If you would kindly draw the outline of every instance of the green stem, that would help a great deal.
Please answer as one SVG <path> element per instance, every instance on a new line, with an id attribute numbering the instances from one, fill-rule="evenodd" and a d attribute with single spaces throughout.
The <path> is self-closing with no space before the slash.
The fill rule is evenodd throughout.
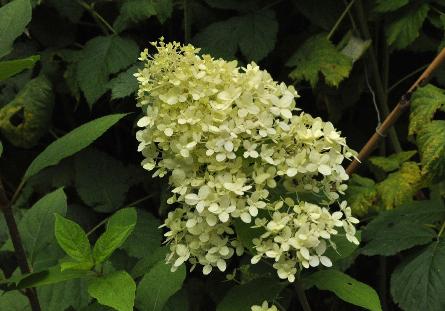
<path id="1" fill-rule="evenodd" d="M 389 115 L 390 111 L 387 102 L 388 97 L 384 87 L 379 68 L 376 55 L 373 48 L 368 49 L 368 54 L 371 66 L 372 74 L 374 81 L 376 92 L 377 99 L 384 118 Z M 370 33 L 365 16 L 364 11 L 361 0 L 357 0 L 356 10 L 360 27 L 363 35 L 365 39 L 370 39 L 371 37 Z M 394 127 L 389 128 L 389 137 L 393 148 L 395 152 L 401 152 L 402 150 L 401 145 Z"/>
<path id="2" fill-rule="evenodd" d="M 111 32 L 113 34 L 117 34 L 116 30 L 95 10 L 93 6 L 81 0 L 77 0 L 78 3 L 83 7 L 92 15 L 94 19 L 100 22 L 99 25 L 104 26 L 105 26 L 105 28 L 104 33 L 108 35 L 109 33 L 107 32 Z"/>
<path id="3" fill-rule="evenodd" d="M 298 298 L 301 305 L 304 311 L 311 311 L 311 308 L 308 301 L 306 296 L 305 291 L 302 284 L 301 279 L 297 279 L 299 280 L 296 280 L 295 287 Z"/>
<path id="4" fill-rule="evenodd" d="M 427 68 L 429 64 L 427 64 L 421 67 L 416 69 L 405 76 L 403 77 L 399 80 L 393 84 L 388 88 L 388 93 L 390 92 L 399 85 L 410 78 L 416 75 L 420 72 L 421 72 L 426 68 Z"/>
<path id="5" fill-rule="evenodd" d="M 437 237 L 439 240 L 442 235 L 445 229 L 445 221 L 444 221 L 438 233 Z"/>
<path id="6" fill-rule="evenodd" d="M 348 13 L 355 1 L 356 0 L 352 0 L 346 7 L 345 9 L 337 20 L 336 22 L 329 33 L 327 37 L 327 38 L 329 41 L 337 29 L 340 25 L 343 20 Z"/>

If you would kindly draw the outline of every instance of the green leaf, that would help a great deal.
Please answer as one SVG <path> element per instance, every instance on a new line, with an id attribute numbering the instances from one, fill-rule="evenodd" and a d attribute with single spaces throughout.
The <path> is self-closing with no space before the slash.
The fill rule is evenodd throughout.
<path id="1" fill-rule="evenodd" d="M 90 107 L 108 90 L 109 76 L 122 70 L 134 63 L 137 59 L 139 49 L 134 41 L 114 35 L 110 36 L 98 36 L 87 42 L 81 54 L 79 63 L 77 65 L 77 81 Z"/>
<path id="2" fill-rule="evenodd" d="M 159 229 L 160 223 L 159 219 L 158 219 L 151 214 L 142 210 L 137 210 L 137 223 L 133 232 L 121 247 L 123 249 L 131 256 L 137 258 L 143 258 L 148 256 L 154 253 L 154 251 L 161 247 L 161 243 L 163 235 L 161 229 Z"/>
<path id="3" fill-rule="evenodd" d="M 118 271 L 95 279 L 88 285 L 88 293 L 100 303 L 100 304 L 111 307 L 119 311 L 132 311 L 134 305 L 136 285 L 130 275 L 124 271 Z"/>
<path id="4" fill-rule="evenodd" d="M 140 259 L 134 266 L 131 271 L 131 276 L 132 274 L 133 278 L 138 278 L 144 275 L 149 272 L 154 265 L 161 261 L 165 261 L 165 259 L 169 251 L 168 247 L 164 246 L 162 247 L 156 248 L 147 255 Z"/>
<path id="5" fill-rule="evenodd" d="M 5 311 L 28 311 L 29 309 L 29 302 L 25 295 L 24 295 L 18 291 L 9 291 L 11 292 L 0 293 L 0 310 Z"/>
<path id="6" fill-rule="evenodd" d="M 51 123 L 52 114 L 54 103 L 54 97 L 51 82 L 41 74 L 40 76 L 29 81 L 12 101 L 0 109 L 0 132 L 14 145 L 23 148 L 29 148 L 35 146 L 39 140 L 47 131 Z"/>
<path id="7" fill-rule="evenodd" d="M 173 12 L 173 1 L 171 0 L 152 0 L 153 3 L 155 8 L 157 17 L 161 24 L 164 24 L 167 19 L 170 18 Z"/>
<path id="8" fill-rule="evenodd" d="M 367 214 L 371 211 L 376 209 L 377 194 L 377 190 L 375 186 L 375 182 L 371 179 L 360 176 L 354 173 L 349 180 L 348 188 L 346 192 L 346 199 L 351 207 L 353 214 L 359 216 L 363 216 Z"/>
<path id="9" fill-rule="evenodd" d="M 131 67 L 125 71 L 119 74 L 116 78 L 112 79 L 109 83 L 109 87 L 112 93 L 112 99 L 117 99 L 127 97 L 133 94 L 137 91 L 138 87 L 138 83 L 137 79 L 132 75 L 137 72 L 139 66 L 136 65 Z"/>
<path id="10" fill-rule="evenodd" d="M 335 266 L 335 262 L 348 257 L 351 256 L 358 247 L 359 246 L 353 243 L 346 239 L 346 234 L 342 233 L 338 233 L 340 234 L 332 235 L 330 241 L 335 244 L 335 248 L 330 246 L 326 251 L 324 255 L 331 259 Z M 357 231 L 356 236 L 359 241 L 361 240 L 361 231 Z"/>
<path id="11" fill-rule="evenodd" d="M 382 311 L 379 298 L 375 290 L 369 286 L 356 280 L 349 276 L 339 271 L 332 269 L 328 269 L 315 272 L 304 279 L 304 283 L 309 287 L 314 286 L 321 290 L 327 290 L 332 292 L 341 299 L 347 302 L 364 308 L 373 311 Z"/>
<path id="12" fill-rule="evenodd" d="M 285 65 L 296 68 L 289 74 L 291 78 L 298 81 L 303 80 L 309 81 L 312 87 L 316 87 L 319 77 L 319 73 L 323 74 L 326 84 L 333 86 L 338 86 L 342 80 L 348 77 L 352 67 L 352 59 L 337 50 L 335 46 L 326 38 L 326 34 L 323 33 L 312 37 L 305 41 L 291 57 Z"/>
<path id="13" fill-rule="evenodd" d="M 389 256 L 417 245 L 422 245 L 428 243 L 437 235 L 430 225 L 445 218 L 445 207 L 440 197 L 432 200 L 416 201 L 393 210 L 382 212 L 373 220 L 368 224 L 362 234 L 363 240 L 369 241 L 362 249 L 362 253 L 370 256 L 375 255 L 380 255 Z"/>
<path id="14" fill-rule="evenodd" d="M 127 167 L 121 162 L 103 152 L 92 149 L 87 149 L 76 157 L 74 164 L 76 173 L 74 182 L 78 193 L 80 197 L 88 206 L 92 207 L 97 211 L 110 213 L 116 210 L 123 205 L 128 191 L 131 186 L 139 181 L 132 167 Z"/>
<path id="15" fill-rule="evenodd" d="M 248 61 L 254 61 L 258 62 L 268 55 L 274 49 L 278 28 L 278 24 L 276 20 L 274 12 L 270 10 L 263 10 L 256 12 L 231 18 L 221 22 L 217 22 L 210 25 L 197 34 L 193 40 L 198 47 L 202 48 L 204 53 L 209 53 L 216 57 L 220 57 L 228 59 L 233 59 L 238 49 L 239 48 Z"/>
<path id="16" fill-rule="evenodd" d="M 406 162 L 401 165 L 401 169 L 388 175 L 386 179 L 376 185 L 376 188 L 381 199 L 382 207 L 388 210 L 401 205 L 412 201 L 415 194 L 423 185 L 423 180 L 420 169 L 417 163 L 411 162 Z"/>
<path id="17" fill-rule="evenodd" d="M 252 305 L 261 305 L 264 300 L 271 301 L 275 300 L 286 285 L 282 283 L 277 283 L 274 279 L 264 278 L 257 278 L 245 284 L 235 286 L 230 289 L 219 304 L 217 306 L 216 311 L 250 310 Z"/>
<path id="18" fill-rule="evenodd" d="M 422 167 L 422 174 L 432 176 L 436 180 L 443 180 L 445 173 L 445 120 L 435 120 L 424 126 L 421 131 L 419 131 L 417 138 L 417 144 L 419 149 Z"/>
<path id="19" fill-rule="evenodd" d="M 96 119 L 80 126 L 52 143 L 41 153 L 37 156 L 28 168 L 24 176 L 24 180 L 26 180 L 39 172 L 43 169 L 50 166 L 58 164 L 61 160 L 72 155 L 88 146 L 98 138 L 113 125 L 127 114 L 113 114 Z"/>
<path id="20" fill-rule="evenodd" d="M 156 15 L 156 8 L 152 0 L 125 0 L 120 8 L 119 15 L 115 21 L 113 27 L 116 31 L 120 32 L 132 25 L 146 20 L 152 16 Z"/>
<path id="21" fill-rule="evenodd" d="M 391 155 L 386 157 L 380 156 L 370 157 L 369 160 L 372 164 L 380 169 L 385 172 L 391 172 L 400 168 L 401 164 L 407 161 L 411 158 L 417 153 L 414 149 L 410 151 L 405 151 Z"/>
<path id="22" fill-rule="evenodd" d="M 189 311 L 190 307 L 187 290 L 186 289 L 182 289 L 169 298 L 169 299 L 166 303 L 162 311 Z"/>
<path id="23" fill-rule="evenodd" d="M 138 286 L 136 294 L 136 307 L 141 310 L 161 311 L 168 300 L 172 296 L 181 288 L 186 275 L 185 266 L 183 265 L 179 267 L 177 271 L 173 272 L 170 271 L 171 267 L 162 260 L 152 267 L 152 268 L 142 279 Z M 162 279 L 162 286 L 158 283 Z"/>
<path id="24" fill-rule="evenodd" d="M 36 62 L 40 59 L 40 55 L 36 55 L 25 58 L 6 61 L 1 61 L 0 64 L 0 81 L 4 80 L 26 69 L 29 69 L 33 67 Z"/>
<path id="25" fill-rule="evenodd" d="M 402 11 L 399 18 L 394 20 L 387 26 L 386 31 L 387 43 L 397 49 L 401 49 L 405 48 L 409 45 L 419 36 L 419 32 L 427 16 L 429 9 L 429 5 L 425 3 L 420 5 L 416 5 L 408 7 Z"/>
<path id="26" fill-rule="evenodd" d="M 251 254 L 255 254 L 256 250 L 254 248 L 253 239 L 258 238 L 265 231 L 260 228 L 252 228 L 252 224 L 247 224 L 242 221 L 239 219 L 235 219 L 234 224 L 235 229 L 237 236 L 243 245 L 243 246 L 247 248 Z"/>
<path id="27" fill-rule="evenodd" d="M 23 241 L 24 247 L 28 255 L 28 259 L 32 262 L 37 254 L 45 249 L 49 244 L 54 243 L 54 213 L 65 215 L 67 207 L 66 195 L 61 187 L 53 192 L 48 194 L 35 203 L 24 215 L 18 226 Z"/>
<path id="28" fill-rule="evenodd" d="M 116 249 L 122 245 L 131 233 L 132 233 L 137 221 L 137 214 L 135 208 L 125 208 L 120 210 L 113 215 L 108 222 L 106 230 L 99 238 L 96 243 L 93 250 L 93 256 L 95 260 L 96 264 L 101 263 L 107 259 Z"/>
<path id="29" fill-rule="evenodd" d="M 60 283 L 42 287 L 37 290 L 39 301 L 43 311 L 56 311 L 65 310 L 71 307 L 75 310 L 79 310 L 88 304 L 89 298 L 86 288 L 85 280 L 78 279 L 62 282 Z"/>
<path id="30" fill-rule="evenodd" d="M 55 235 L 58 243 L 61 248 L 73 259 L 79 263 L 89 263 L 89 268 L 85 269 L 86 271 L 93 266 L 90 243 L 87 236 L 85 232 L 78 224 L 59 215 L 55 213 Z M 61 270 L 65 270 L 65 268 L 72 267 L 72 265 L 63 265 Z"/>
<path id="31" fill-rule="evenodd" d="M 418 133 L 424 126 L 428 124 L 432 121 L 435 114 L 439 111 L 445 111 L 445 91 L 430 84 L 424 87 L 418 88 L 413 94 L 411 99 L 410 110 L 409 135 L 413 135 Z"/>
<path id="32" fill-rule="evenodd" d="M 32 8 L 29 0 L 15 0 L 3 5 L 0 9 L 0 58 L 8 54 L 12 50 L 12 46 L 15 39 L 24 32 L 26 25 L 31 21 Z"/>
<path id="33" fill-rule="evenodd" d="M 376 2 L 375 11 L 378 12 L 382 12 L 380 13 L 395 11 L 399 9 L 404 6 L 410 2 L 409 0 L 377 0 Z"/>
<path id="34" fill-rule="evenodd" d="M 445 295 L 443 295 L 445 280 L 445 242 L 441 238 L 440 241 L 432 243 L 414 257 L 412 257 L 397 267 L 391 277 L 391 293 L 394 300 L 404 311 L 432 310 L 445 310 Z"/>

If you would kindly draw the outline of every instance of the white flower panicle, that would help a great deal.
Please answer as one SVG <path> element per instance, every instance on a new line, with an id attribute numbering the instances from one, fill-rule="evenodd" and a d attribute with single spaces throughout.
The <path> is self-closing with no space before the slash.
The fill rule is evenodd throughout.
<path id="1" fill-rule="evenodd" d="M 267 301 L 264 301 L 261 306 L 259 305 L 254 305 L 251 307 L 251 311 L 278 311 L 278 308 L 274 305 L 269 306 Z"/>
<path id="2" fill-rule="evenodd" d="M 268 72 L 261 70 L 254 62 L 240 69 L 236 62 L 213 58 L 209 55 L 198 56 L 199 50 L 191 45 L 182 46 L 178 43 L 163 43 L 151 43 L 158 51 L 151 57 L 145 49 L 140 58 L 146 66 L 135 74 L 139 82 L 138 103 L 145 115 L 136 123 L 141 128 L 136 135 L 139 145 L 138 150 L 145 156 L 141 166 L 148 170 L 156 169 L 153 176 L 169 175 L 169 183 L 172 188 L 172 196 L 166 201 L 170 204 L 176 203 L 178 207 L 169 213 L 164 225 L 169 229 L 165 236 L 171 251 L 167 258 L 174 270 L 188 260 L 193 268 L 198 264 L 203 267 L 203 273 L 208 275 L 214 268 L 225 271 L 229 259 L 235 254 L 242 256 L 245 247 L 236 234 L 235 220 L 261 228 L 264 232 L 253 241 L 257 253 L 252 257 L 252 264 L 263 258 L 272 258 L 280 278 L 293 281 L 298 270 L 321 264 L 329 267 L 332 263 L 324 254 L 327 247 L 333 247 L 330 238 L 342 228 L 351 242 L 357 244 L 354 224 L 359 221 L 352 217 L 346 201 L 330 212 L 330 207 L 346 189 L 347 174 L 341 164 L 344 158 L 351 158 L 354 154 L 332 124 L 298 111 L 294 100 L 299 97 L 294 88 L 273 80 Z M 302 199 L 310 193 L 318 202 Z"/>

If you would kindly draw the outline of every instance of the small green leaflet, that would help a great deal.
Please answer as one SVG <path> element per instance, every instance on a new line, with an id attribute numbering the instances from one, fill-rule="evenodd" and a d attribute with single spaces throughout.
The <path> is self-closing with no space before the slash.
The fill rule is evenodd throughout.
<path id="1" fill-rule="evenodd" d="M 367 309 L 373 311 L 382 311 L 379 298 L 375 290 L 369 286 L 356 280 L 349 276 L 339 271 L 332 269 L 328 269 L 315 272 L 304 279 L 304 283 L 308 288 L 314 286 L 321 290 L 328 290 L 336 294 L 341 299 L 347 302 Z"/>
<path id="2" fill-rule="evenodd" d="M 445 243 L 442 238 L 437 242 L 433 242 L 414 257 L 411 257 L 396 268 L 391 277 L 391 293 L 394 300 L 403 310 L 408 311 L 428 310 L 429 311 L 439 311 L 445 309 L 445 296 L 443 293 L 443 284 L 445 284 Z"/>
<path id="3" fill-rule="evenodd" d="M 44 151 L 37 156 L 28 168 L 24 175 L 23 180 L 25 181 L 45 168 L 54 165 L 58 164 L 61 160 L 74 154 L 91 144 L 113 125 L 127 114 L 114 114 L 112 115 L 105 116 L 89 122 L 78 127 L 49 145 Z"/>
<path id="4" fill-rule="evenodd" d="M 290 77 L 296 81 L 305 80 L 309 81 L 313 88 L 317 85 L 319 78 L 319 73 L 323 74 L 326 84 L 333 86 L 338 86 L 342 80 L 348 77 L 352 67 L 352 59 L 340 52 L 327 38 L 327 34 L 323 33 L 312 37 L 305 41 L 291 57 L 286 64 L 287 66 L 296 68 L 290 73 Z"/>
<path id="5" fill-rule="evenodd" d="M 136 296 L 136 304 L 137 308 L 143 311 L 162 311 L 164 306 L 170 297 L 174 295 L 181 287 L 186 276 L 185 266 L 183 265 L 179 267 L 177 271 L 171 273 L 171 266 L 165 263 L 165 260 L 161 260 L 156 264 L 150 270 L 142 279 L 138 286 Z M 161 280 L 163 284 L 159 284 Z"/>
<path id="6" fill-rule="evenodd" d="M 128 237 L 133 231 L 137 221 L 137 214 L 135 208 L 125 208 L 120 210 L 113 215 L 108 222 L 106 230 L 99 238 L 96 243 L 93 250 L 93 256 L 96 264 L 101 263 L 107 259 L 113 252 L 125 242 Z"/>
<path id="7" fill-rule="evenodd" d="M 209 53 L 216 57 L 221 57 L 227 59 L 234 59 L 236 53 L 239 48 L 248 61 L 259 61 L 266 57 L 275 47 L 276 37 L 278 30 L 278 24 L 275 17 L 275 13 L 269 9 L 230 18 L 224 21 L 214 23 L 205 28 L 195 36 L 194 41 L 197 47 L 202 48 L 204 53 Z"/>
<path id="8" fill-rule="evenodd" d="M 413 42 L 419 35 L 420 30 L 427 16 L 429 9 L 430 9 L 429 4 L 420 2 L 422 4 L 415 4 L 403 10 L 401 17 L 397 19 L 392 19 L 392 21 L 386 29 L 386 33 L 387 41 L 389 45 L 394 47 L 397 49 L 401 49 L 405 48 Z"/>
<path id="9" fill-rule="evenodd" d="M 33 67 L 36 62 L 40 59 L 40 55 L 34 55 L 29 57 L 21 59 L 17 59 L 8 61 L 1 61 L 0 64 L 0 81 L 4 80 L 26 69 L 29 69 Z"/>
<path id="10" fill-rule="evenodd" d="M 100 303 L 100 304 L 111 307 L 118 311 L 133 311 L 135 297 L 136 285 L 134 281 L 128 273 L 124 271 L 118 271 L 92 280 L 88 287 L 88 293 Z M 157 283 L 157 284 L 159 288 L 159 283 Z"/>
<path id="11" fill-rule="evenodd" d="M 14 0 L 0 7 L 0 58 L 8 54 L 12 49 L 12 45 L 15 39 L 24 32 L 26 25 L 30 22 L 32 13 L 32 9 L 31 5 L 30 0 Z"/>
<path id="12" fill-rule="evenodd" d="M 84 267 L 84 270 L 88 270 L 92 268 L 93 264 L 90 243 L 85 232 L 78 224 L 55 213 L 56 222 L 55 220 L 55 235 L 59 246 L 76 262 L 62 263 L 62 269 L 79 267 L 79 264 Z"/>

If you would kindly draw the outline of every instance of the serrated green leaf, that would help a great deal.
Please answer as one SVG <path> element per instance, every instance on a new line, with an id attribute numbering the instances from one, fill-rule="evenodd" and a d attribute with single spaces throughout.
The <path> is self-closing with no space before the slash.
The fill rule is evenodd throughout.
<path id="1" fill-rule="evenodd" d="M 304 282 L 308 287 L 315 286 L 321 290 L 328 290 L 336 294 L 341 299 L 349 303 L 374 311 L 382 311 L 379 298 L 375 290 L 369 286 L 356 280 L 349 276 L 339 271 L 332 269 L 327 270 L 323 270 L 315 272 L 304 279 Z"/>
<path id="2" fill-rule="evenodd" d="M 139 310 L 161 311 L 168 300 L 172 296 L 181 288 L 186 275 L 186 273 L 184 265 L 180 266 L 177 271 L 173 272 L 170 271 L 171 269 L 170 265 L 166 264 L 164 260 L 161 260 L 155 265 L 149 271 L 142 279 L 138 286 L 136 296 L 136 305 Z M 159 280 L 162 280 L 162 286 L 159 286 Z"/>
<path id="3" fill-rule="evenodd" d="M 151 214 L 142 210 L 137 210 L 137 222 L 133 232 L 121 247 L 123 249 L 131 256 L 137 258 L 143 258 L 148 256 L 156 250 L 161 247 L 161 243 L 163 235 L 161 229 L 159 229 L 160 223 L 159 219 L 158 219 Z"/>
<path id="4" fill-rule="evenodd" d="M 264 300 L 272 301 L 277 298 L 277 297 L 284 288 L 286 286 L 277 282 L 273 279 L 265 278 L 259 278 L 245 284 L 235 286 L 230 289 L 219 304 L 217 306 L 216 310 L 219 311 L 245 310 L 249 310 L 252 305 L 261 305 Z"/>
<path id="5" fill-rule="evenodd" d="M 225 21 L 213 23 L 197 34 L 193 40 L 198 47 L 202 48 L 204 53 L 209 53 L 216 57 L 220 57 L 228 59 L 233 59 L 239 47 L 244 56 L 250 61 L 260 61 L 270 53 L 274 49 L 278 28 L 278 24 L 276 20 L 274 12 L 270 10 L 263 10 L 256 12 L 231 18 Z"/>
<path id="6" fill-rule="evenodd" d="M 84 124 L 65 135 L 49 145 L 46 149 L 35 158 L 26 171 L 23 179 L 26 180 L 39 172 L 44 168 L 58 164 L 61 160 L 74 154 L 91 144 L 113 125 L 127 114 L 114 114 L 99 118 Z"/>
<path id="7" fill-rule="evenodd" d="M 419 152 L 421 157 L 422 170 L 422 174 L 431 176 L 435 180 L 440 180 L 444 178 L 445 174 L 445 120 L 435 120 L 430 123 L 425 125 L 419 132 L 417 136 L 417 144 L 419 148 Z"/>
<path id="8" fill-rule="evenodd" d="M 362 253 L 370 256 L 377 255 L 389 256 L 417 245 L 421 245 L 429 243 L 436 235 L 435 231 L 428 225 L 432 224 L 445 218 L 445 206 L 440 198 L 436 198 L 432 200 L 417 201 L 407 204 L 393 210 L 382 212 L 373 220 L 367 226 L 363 232 L 362 236 L 364 240 L 368 242 L 362 249 Z"/>
<path id="9" fill-rule="evenodd" d="M 152 0 L 153 3 L 157 14 L 156 15 L 161 24 L 165 24 L 166 20 L 170 18 L 173 12 L 173 1 L 171 0 Z"/>
<path id="10" fill-rule="evenodd" d="M 418 133 L 423 127 L 431 122 L 436 112 L 440 110 L 445 111 L 445 91 L 430 84 L 428 85 L 417 89 L 412 95 L 410 109 L 409 135 L 413 135 Z"/>
<path id="11" fill-rule="evenodd" d="M 417 163 L 413 162 L 406 162 L 401 165 L 401 169 L 388 175 L 386 179 L 376 185 L 376 188 L 381 199 L 383 209 L 389 210 L 412 201 L 415 194 L 422 186 L 424 181 L 421 174 L 421 171 Z"/>
<path id="12" fill-rule="evenodd" d="M 408 311 L 428 310 L 437 311 L 445 309 L 445 295 L 443 295 L 443 290 L 445 282 L 445 242 L 441 238 L 440 241 L 432 243 L 414 257 L 412 257 L 396 268 L 391 277 L 391 293 L 394 300 L 403 310 Z"/>
<path id="13" fill-rule="evenodd" d="M 103 152 L 92 149 L 87 149 L 76 157 L 74 164 L 76 172 L 74 182 L 76 186 L 76 190 L 83 202 L 97 211 L 110 213 L 116 210 L 123 205 L 128 191 L 132 185 L 136 184 L 139 180 L 136 175 L 132 167 L 127 167 L 121 162 Z"/>
<path id="14" fill-rule="evenodd" d="M 124 30 L 133 24 L 146 20 L 152 16 L 156 15 L 156 9 L 154 4 L 152 0 L 126 0 L 121 4 L 119 15 L 115 21 L 113 27 L 116 31 L 120 32 Z"/>
<path id="15" fill-rule="evenodd" d="M 57 241 L 59 245 L 71 258 L 80 263 L 84 263 L 89 264 L 90 268 L 92 267 L 93 263 L 91 253 L 91 248 L 90 243 L 87 236 L 85 232 L 78 224 L 59 215 L 55 213 L 55 234 Z M 71 266 L 69 265 L 62 266 L 62 271 Z"/>
<path id="16" fill-rule="evenodd" d="M 427 16 L 429 9 L 429 5 L 425 3 L 424 4 L 411 6 L 404 9 L 399 18 L 394 20 L 387 26 L 386 31 L 387 43 L 397 49 L 401 49 L 405 48 L 409 45 L 419 36 L 419 32 Z"/>
<path id="17" fill-rule="evenodd" d="M 25 295 L 24 295 L 18 291 L 8 291 L 10 292 L 0 293 L 0 310 L 5 311 L 29 311 L 29 302 Z"/>
<path id="18" fill-rule="evenodd" d="M 372 164 L 380 169 L 385 172 L 391 172 L 400 168 L 401 164 L 407 161 L 417 153 L 417 151 L 413 150 L 409 151 L 405 151 L 387 156 L 388 157 L 378 156 L 370 157 L 369 160 Z"/>
<path id="19" fill-rule="evenodd" d="M 36 55 L 25 58 L 6 61 L 1 61 L 0 64 L 0 81 L 4 80 L 19 73 L 24 70 L 32 68 L 36 62 L 40 59 L 40 55 Z"/>
<path id="20" fill-rule="evenodd" d="M 20 35 L 24 32 L 26 25 L 31 21 L 32 8 L 29 0 L 14 0 L 0 7 L 0 58 L 6 55 L 11 51 L 14 40 Z"/>
<path id="21" fill-rule="evenodd" d="M 128 237 L 133 231 L 137 221 L 137 214 L 135 208 L 124 208 L 115 213 L 108 221 L 106 231 L 100 236 L 95 245 L 93 251 L 93 256 L 96 263 L 101 263 L 105 260 L 119 247 L 123 244 Z"/>
<path id="22" fill-rule="evenodd" d="M 45 249 L 49 244 L 54 243 L 54 213 L 65 215 L 67 207 L 66 195 L 61 187 L 53 192 L 48 194 L 35 203 L 24 215 L 18 226 L 28 258 L 32 264 L 37 254 Z"/>
<path id="23" fill-rule="evenodd" d="M 88 289 L 88 293 L 100 303 L 100 304 L 111 307 L 116 310 L 121 311 L 132 311 L 134 304 L 136 285 L 134 281 L 129 274 L 124 271 L 119 271 L 97 278 L 90 282 Z"/>
<path id="24" fill-rule="evenodd" d="M 14 145 L 23 148 L 29 148 L 35 146 L 39 140 L 47 131 L 51 123 L 52 114 L 54 103 L 54 97 L 51 82 L 42 75 L 29 81 L 12 101 L 0 109 L 0 132 Z"/>
<path id="25" fill-rule="evenodd" d="M 90 299 L 87 294 L 85 280 L 77 279 L 79 280 L 73 280 L 62 282 L 60 283 L 42 287 L 37 290 L 39 301 L 43 311 L 56 311 L 65 310 L 71 307 L 75 310 L 79 310 L 87 305 Z"/>
<path id="26" fill-rule="evenodd" d="M 110 36 L 98 36 L 87 42 L 81 54 L 80 59 L 77 65 L 77 80 L 81 89 L 85 96 L 90 108 L 108 89 L 109 78 L 110 74 L 116 73 L 126 68 L 132 64 L 137 60 L 139 49 L 134 41 L 120 37 L 116 35 Z"/>
<path id="27" fill-rule="evenodd" d="M 409 0 L 377 0 L 376 2 L 375 11 L 378 12 L 389 12 L 397 10 L 409 3 Z"/>
<path id="28" fill-rule="evenodd" d="M 119 74 L 116 78 L 112 79 L 109 83 L 109 87 L 112 93 L 112 99 L 117 99 L 127 97 L 133 94 L 137 91 L 138 87 L 138 80 L 132 75 L 138 71 L 138 66 L 134 65 L 125 71 Z"/>
<path id="29" fill-rule="evenodd" d="M 348 187 L 345 198 L 351 207 L 352 213 L 357 216 L 363 216 L 376 209 L 376 203 L 378 199 L 378 195 L 375 183 L 372 179 L 362 177 L 356 174 L 353 174 L 349 181 Z"/>
<path id="30" fill-rule="evenodd" d="M 289 74 L 291 78 L 298 81 L 303 80 L 309 81 L 312 87 L 316 87 L 319 77 L 319 73 L 323 74 L 326 84 L 333 86 L 338 86 L 342 80 L 348 77 L 352 67 L 352 59 L 343 54 L 326 38 L 326 34 L 320 34 L 310 38 L 306 41 L 298 49 L 291 57 L 285 65 L 296 68 Z"/>

